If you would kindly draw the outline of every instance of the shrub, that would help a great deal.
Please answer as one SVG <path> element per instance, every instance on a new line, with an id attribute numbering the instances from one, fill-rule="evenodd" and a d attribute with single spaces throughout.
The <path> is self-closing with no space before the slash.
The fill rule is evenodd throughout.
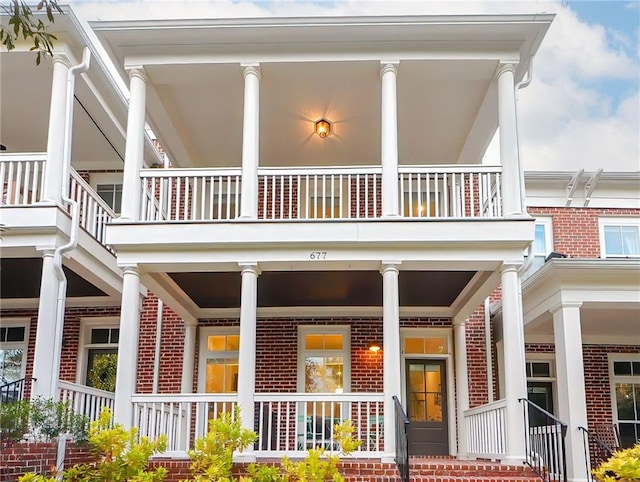
<path id="1" fill-rule="evenodd" d="M 12 402 L 0 404 L 0 435 L 3 441 L 16 441 L 22 439 L 24 435 L 28 432 L 29 402 L 25 400 L 20 400 Z"/>
<path id="2" fill-rule="evenodd" d="M 616 452 L 606 461 L 601 464 L 598 468 L 593 470 L 593 473 L 599 482 L 630 481 L 635 481 L 640 480 L 640 442 L 634 446 L 634 447 Z"/>

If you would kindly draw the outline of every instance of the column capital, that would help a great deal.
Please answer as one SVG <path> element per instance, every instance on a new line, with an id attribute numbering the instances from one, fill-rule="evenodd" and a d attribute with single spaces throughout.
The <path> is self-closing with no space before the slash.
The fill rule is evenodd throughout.
<path id="1" fill-rule="evenodd" d="M 399 261 L 382 261 L 381 264 L 380 273 L 384 275 L 386 272 L 390 271 L 394 271 L 399 274 L 399 268 L 403 262 Z"/>
<path id="2" fill-rule="evenodd" d="M 145 84 L 148 83 L 149 78 L 145 71 L 143 67 L 139 66 L 141 67 L 130 68 L 128 72 L 130 82 L 133 78 L 137 78 L 143 81 Z"/>
<path id="3" fill-rule="evenodd" d="M 467 327 L 466 326 L 466 322 L 468 321 L 468 319 L 456 320 L 455 316 L 453 320 L 453 325 L 454 329 L 458 327 L 463 328 Z"/>
<path id="4" fill-rule="evenodd" d="M 391 72 L 395 74 L 393 75 L 397 75 L 397 70 L 398 72 L 397 66 L 399 65 L 399 61 L 395 60 L 396 61 L 381 61 L 380 74 L 382 78 L 386 73 Z"/>
<path id="5" fill-rule="evenodd" d="M 257 262 L 239 262 L 238 265 L 241 270 L 241 274 L 244 274 L 246 272 L 251 272 L 258 276 L 261 274 L 261 270 Z"/>
<path id="6" fill-rule="evenodd" d="M 244 68 L 243 69 L 243 76 L 246 80 L 247 75 L 252 75 L 256 76 L 260 81 L 261 79 L 261 75 L 260 64 L 258 63 L 243 63 L 239 65 Z"/>
<path id="7" fill-rule="evenodd" d="M 549 309 L 549 311 L 552 315 L 561 310 L 567 308 L 579 308 L 581 307 L 583 303 L 579 302 L 575 301 L 577 302 L 561 302 Z"/>
<path id="8" fill-rule="evenodd" d="M 521 264 L 509 263 L 504 263 L 501 268 L 501 272 L 502 274 L 513 271 L 518 272 L 521 266 Z"/>
<path id="9" fill-rule="evenodd" d="M 42 257 L 53 257 L 55 253 L 56 247 L 54 246 L 36 246 L 36 251 L 40 252 Z"/>
<path id="10" fill-rule="evenodd" d="M 500 77 L 501 75 L 505 73 L 510 72 L 515 75 L 515 68 L 514 64 L 510 63 L 500 63 L 497 68 L 496 71 L 496 77 Z"/>
<path id="11" fill-rule="evenodd" d="M 139 270 L 137 265 L 131 265 L 129 266 L 125 266 L 121 267 L 124 276 L 125 275 L 134 275 L 139 278 Z"/>
<path id="12" fill-rule="evenodd" d="M 63 65 L 67 68 L 71 68 L 71 60 L 68 55 L 60 53 L 57 53 L 52 56 L 52 61 L 54 65 L 58 63 Z"/>

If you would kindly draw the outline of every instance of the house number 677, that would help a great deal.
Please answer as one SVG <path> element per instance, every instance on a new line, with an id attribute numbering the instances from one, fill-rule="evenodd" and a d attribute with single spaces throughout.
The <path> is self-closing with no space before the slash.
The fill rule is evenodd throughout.
<path id="1" fill-rule="evenodd" d="M 327 253 L 328 252 L 320 251 L 315 251 L 310 253 L 309 258 L 312 260 L 322 260 L 326 259 Z"/>

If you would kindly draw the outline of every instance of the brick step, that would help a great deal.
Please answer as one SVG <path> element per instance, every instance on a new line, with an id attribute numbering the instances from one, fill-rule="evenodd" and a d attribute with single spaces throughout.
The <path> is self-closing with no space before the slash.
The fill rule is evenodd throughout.
<path id="1" fill-rule="evenodd" d="M 524 476 L 485 476 L 463 475 L 459 476 L 453 475 L 428 475 L 424 476 L 410 476 L 410 482 L 541 482 L 540 477 Z"/>
<path id="2" fill-rule="evenodd" d="M 508 480 L 517 477 L 524 477 L 535 478 L 536 474 L 528 467 L 524 465 L 520 466 L 506 465 L 494 462 L 476 461 L 460 461 L 453 459 L 421 459 L 411 458 L 409 464 L 409 468 L 411 476 L 454 476 L 506 478 Z"/>

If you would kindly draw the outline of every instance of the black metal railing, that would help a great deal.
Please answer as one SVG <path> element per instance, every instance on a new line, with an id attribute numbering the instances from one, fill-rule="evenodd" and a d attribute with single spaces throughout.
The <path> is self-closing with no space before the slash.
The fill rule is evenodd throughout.
<path id="1" fill-rule="evenodd" d="M 396 396 L 393 396 L 395 411 L 395 436 L 396 462 L 402 482 L 409 482 L 409 462 L 408 431 L 410 422 L 399 400 Z"/>
<path id="2" fill-rule="evenodd" d="M 597 467 L 603 462 L 612 456 L 617 447 L 614 448 L 599 437 L 594 433 L 589 431 L 584 427 L 581 426 L 577 428 L 582 431 L 583 443 L 587 476 L 589 481 L 596 481 L 592 474 L 592 469 Z M 617 426 L 612 428 L 616 430 Z M 617 437 L 617 433 L 613 435 Z"/>
<path id="3" fill-rule="evenodd" d="M 0 404 L 9 403 L 23 399 L 25 391 L 26 385 L 26 377 L 18 380 L 7 383 L 0 386 Z"/>
<path id="4" fill-rule="evenodd" d="M 518 400 L 523 404 L 523 415 L 525 430 L 525 462 L 546 482 L 567 482 L 566 461 L 566 449 L 565 442 L 567 431 L 567 425 L 550 413 L 527 399 L 522 398 Z"/>

